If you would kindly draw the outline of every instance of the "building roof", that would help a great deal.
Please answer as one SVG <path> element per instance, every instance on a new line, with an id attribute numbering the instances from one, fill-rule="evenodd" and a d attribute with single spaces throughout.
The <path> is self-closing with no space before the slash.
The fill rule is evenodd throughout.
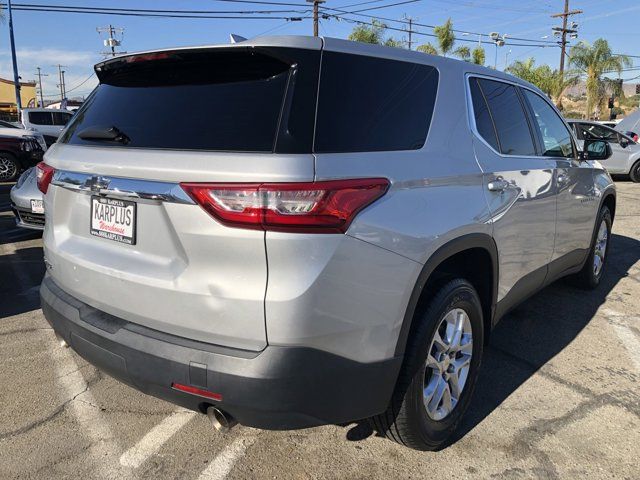
<path id="1" fill-rule="evenodd" d="M 36 86 L 36 82 L 34 81 L 32 82 L 20 82 L 20 85 L 23 86 L 35 87 Z M 14 85 L 14 81 L 12 80 L 10 80 L 0 77 L 0 83 L 4 83 Z"/>

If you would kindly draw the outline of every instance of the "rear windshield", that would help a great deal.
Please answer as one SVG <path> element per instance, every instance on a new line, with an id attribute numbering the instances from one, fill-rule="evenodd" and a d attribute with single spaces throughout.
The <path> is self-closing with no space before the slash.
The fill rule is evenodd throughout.
<path id="1" fill-rule="evenodd" d="M 272 49 L 268 53 L 252 49 L 235 48 L 221 51 L 181 51 L 132 57 L 106 64 L 98 72 L 101 83 L 85 103 L 61 138 L 62 143 L 103 145 L 149 148 L 225 151 L 273 152 L 278 140 L 286 152 L 311 151 L 315 94 L 313 87 L 319 66 L 319 52 L 285 49 Z M 127 138 L 127 142 L 109 141 L 83 136 L 83 131 L 115 127 Z M 299 68 L 303 63 L 310 68 Z"/>
<path id="2" fill-rule="evenodd" d="M 305 153 L 361 152 L 420 149 L 425 142 L 434 108 L 438 83 L 438 72 L 434 67 L 415 63 L 325 51 L 321 58 L 320 51 L 286 48 L 234 48 L 226 49 L 176 51 L 126 57 L 106 62 L 97 68 L 100 84 L 70 122 L 59 143 L 138 148 L 250 152 Z M 107 136 L 112 131 L 118 132 L 118 139 Z"/>

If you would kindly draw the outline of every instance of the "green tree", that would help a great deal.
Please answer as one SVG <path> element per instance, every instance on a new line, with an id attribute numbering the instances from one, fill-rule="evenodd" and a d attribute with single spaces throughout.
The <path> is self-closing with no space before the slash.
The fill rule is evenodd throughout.
<path id="1" fill-rule="evenodd" d="M 615 71 L 620 74 L 624 67 L 629 67 L 633 64 L 631 60 L 628 56 L 622 55 L 614 55 L 607 41 L 603 39 L 598 39 L 591 45 L 586 42 L 582 41 L 572 48 L 570 53 L 569 64 L 583 71 L 586 76 L 587 103 L 586 110 L 587 119 L 592 117 L 595 106 L 599 104 L 603 96 L 602 92 L 605 90 L 604 83 L 601 76 L 606 72 L 611 71 Z"/>
<path id="2" fill-rule="evenodd" d="M 453 31 L 453 25 L 450 17 L 443 25 L 434 27 L 433 30 L 437 38 L 438 43 L 439 51 L 442 55 L 446 57 L 449 52 L 451 52 L 455 42 L 455 35 Z"/>
<path id="3" fill-rule="evenodd" d="M 561 110 L 562 108 L 562 97 L 567 88 L 576 84 L 579 79 L 578 75 L 572 71 L 567 71 L 564 75 L 560 75 L 559 70 L 553 70 L 547 65 L 536 66 L 534 58 L 530 58 L 524 61 L 516 61 L 509 66 L 505 71 L 535 85 L 552 99 Z"/>
<path id="4" fill-rule="evenodd" d="M 471 54 L 472 56 L 472 63 L 484 66 L 486 58 L 485 51 L 481 46 L 477 46 L 479 47 L 474 48 Z"/>
<path id="5" fill-rule="evenodd" d="M 471 50 L 466 46 L 462 46 L 457 48 L 453 51 L 453 55 L 456 56 L 462 60 L 467 62 L 471 61 Z"/>
<path id="6" fill-rule="evenodd" d="M 385 38 L 385 34 L 387 29 L 387 25 L 375 19 L 371 21 L 371 25 L 366 25 L 362 24 L 355 27 L 354 28 L 348 38 L 350 40 L 366 43 L 396 47 L 401 47 L 401 42 L 396 40 L 391 37 Z"/>
<path id="7" fill-rule="evenodd" d="M 419 51 L 428 54 L 434 55 L 438 55 L 438 52 L 436 48 L 430 43 L 426 43 L 417 47 L 417 51 Z"/>

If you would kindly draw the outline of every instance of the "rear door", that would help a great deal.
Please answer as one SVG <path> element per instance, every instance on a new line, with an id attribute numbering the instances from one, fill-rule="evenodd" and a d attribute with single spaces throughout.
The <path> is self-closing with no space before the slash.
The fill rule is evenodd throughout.
<path id="1" fill-rule="evenodd" d="M 209 343 L 257 351 L 266 346 L 264 305 L 267 277 L 264 231 L 232 228 L 214 219 L 181 186 L 182 182 L 199 183 L 313 181 L 314 169 L 311 147 L 321 41 L 317 39 L 305 48 L 232 48 L 183 50 L 125 57 L 103 63 L 96 68 L 101 83 L 73 119 L 58 143 L 47 152 L 45 161 L 57 170 L 46 197 L 47 226 L 44 236 L 45 253 L 52 279 L 71 295 L 107 313 L 156 330 Z"/>
<path id="2" fill-rule="evenodd" d="M 468 79 L 474 114 L 470 118 L 475 135 L 474 143 L 477 159 L 484 173 L 484 181 L 488 202 L 493 215 L 494 237 L 499 253 L 499 309 L 506 310 L 543 284 L 553 252 L 556 216 L 556 189 L 554 181 L 555 161 L 538 155 L 539 146 L 518 87 L 513 84 L 488 78 L 472 76 Z"/>

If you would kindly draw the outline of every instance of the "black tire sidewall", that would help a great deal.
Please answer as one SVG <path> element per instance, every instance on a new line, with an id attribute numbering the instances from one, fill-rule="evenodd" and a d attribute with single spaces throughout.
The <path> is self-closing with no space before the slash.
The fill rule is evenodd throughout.
<path id="1" fill-rule="evenodd" d="M 431 445 L 444 442 L 452 434 L 468 406 L 472 396 L 481 362 L 483 346 L 483 324 L 481 304 L 476 292 L 470 284 L 464 282 L 454 289 L 437 305 L 431 305 L 425 314 L 422 320 L 426 325 L 421 334 L 414 345 L 419 346 L 415 353 L 414 376 L 407 392 L 408 412 L 418 424 L 421 437 L 425 443 Z M 461 308 L 468 314 L 471 323 L 474 343 L 470 369 L 461 398 L 452 412 L 446 417 L 439 421 L 434 420 L 429 417 L 423 403 L 423 380 L 425 372 L 425 364 L 428 353 L 435 331 L 445 314 L 455 308 Z"/>
<path id="2" fill-rule="evenodd" d="M 633 182 L 638 183 L 640 183 L 640 161 L 637 161 L 632 167 L 630 171 L 630 178 Z"/>

